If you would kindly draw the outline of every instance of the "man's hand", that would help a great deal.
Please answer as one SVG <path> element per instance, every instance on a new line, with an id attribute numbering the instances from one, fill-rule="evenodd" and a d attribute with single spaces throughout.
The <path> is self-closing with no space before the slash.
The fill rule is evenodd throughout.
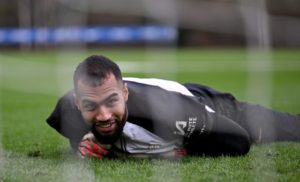
<path id="1" fill-rule="evenodd" d="M 104 156 L 108 154 L 109 150 L 112 147 L 109 145 L 103 145 L 96 141 L 94 135 L 91 133 L 89 133 L 85 135 L 79 144 L 78 149 L 78 155 L 83 158 L 84 158 L 88 157 L 101 159 Z"/>
<path id="2" fill-rule="evenodd" d="M 174 149 L 174 156 L 180 158 L 180 157 L 184 157 L 187 156 L 187 152 L 185 148 L 177 148 L 179 149 Z"/>

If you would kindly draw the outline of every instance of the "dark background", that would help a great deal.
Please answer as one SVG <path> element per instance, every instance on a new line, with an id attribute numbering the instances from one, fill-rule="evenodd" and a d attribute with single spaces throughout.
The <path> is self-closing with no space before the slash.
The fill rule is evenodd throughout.
<path id="1" fill-rule="evenodd" d="M 247 40 L 246 32 L 250 29 L 242 10 L 242 6 L 248 8 L 255 8 L 252 17 L 257 22 L 249 26 L 260 32 L 259 27 L 255 28 L 254 26 L 259 24 L 261 18 L 259 11 L 255 12 L 257 8 L 263 10 L 266 19 L 261 22 L 266 25 L 268 34 L 269 44 L 273 47 L 287 47 L 291 48 L 300 46 L 300 1 L 298 0 L 224 0 L 159 0 L 125 0 L 87 0 L 83 1 L 53 0 L 2 0 L 0 3 L 0 28 L 39 27 L 82 26 L 117 25 L 140 25 L 155 24 L 168 25 L 176 27 L 178 31 L 178 38 L 175 45 L 189 47 L 195 46 L 200 47 L 213 47 L 217 46 L 226 47 L 239 47 L 249 45 L 249 40 Z M 38 45 L 42 47 L 46 47 L 49 45 Z"/>

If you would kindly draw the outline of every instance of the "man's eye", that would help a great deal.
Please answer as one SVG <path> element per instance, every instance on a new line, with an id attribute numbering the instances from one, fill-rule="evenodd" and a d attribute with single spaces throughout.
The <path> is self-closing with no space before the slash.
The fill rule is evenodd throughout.
<path id="1" fill-rule="evenodd" d="M 114 106 L 115 104 L 118 100 L 117 98 L 112 98 L 108 100 L 107 105 L 110 106 Z"/>
<path id="2" fill-rule="evenodd" d="M 90 111 L 92 111 L 96 109 L 96 105 L 94 104 L 86 104 L 88 105 L 84 105 L 84 109 Z"/>

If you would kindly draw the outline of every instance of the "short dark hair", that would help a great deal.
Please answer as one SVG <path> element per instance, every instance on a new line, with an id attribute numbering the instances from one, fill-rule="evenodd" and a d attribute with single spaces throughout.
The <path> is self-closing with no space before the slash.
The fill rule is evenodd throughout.
<path id="1" fill-rule="evenodd" d="M 86 84 L 93 86 L 98 86 L 102 84 L 104 80 L 108 77 L 109 74 L 113 74 L 115 77 L 117 81 L 122 81 L 122 75 L 119 66 L 115 63 L 109 59 L 103 56 L 99 55 L 93 55 L 87 58 L 78 65 L 74 73 L 73 82 L 74 80 L 74 87 L 75 91 L 77 91 L 78 85 L 78 81 L 80 80 L 84 82 Z"/>

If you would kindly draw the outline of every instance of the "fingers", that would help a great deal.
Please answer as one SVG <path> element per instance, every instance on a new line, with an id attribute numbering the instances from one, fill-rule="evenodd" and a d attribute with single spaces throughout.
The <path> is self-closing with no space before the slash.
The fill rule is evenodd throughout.
<path id="1" fill-rule="evenodd" d="M 177 148 L 179 149 L 174 149 L 175 156 L 178 157 L 183 157 L 187 155 L 187 152 L 185 148 Z"/>
<path id="2" fill-rule="evenodd" d="M 87 157 L 99 158 L 100 159 L 104 156 L 108 154 L 108 149 L 104 147 L 106 147 L 107 146 L 97 144 L 92 141 L 88 139 L 84 139 L 79 143 L 78 150 L 80 156 L 84 158 Z"/>

